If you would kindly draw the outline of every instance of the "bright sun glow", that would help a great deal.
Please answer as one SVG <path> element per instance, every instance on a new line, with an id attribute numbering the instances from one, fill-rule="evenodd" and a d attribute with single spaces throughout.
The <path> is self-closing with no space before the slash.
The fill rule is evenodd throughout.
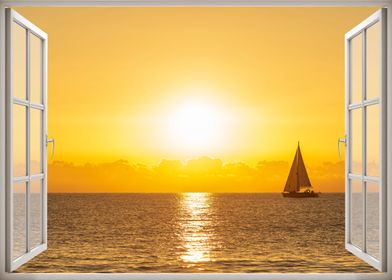
<path id="1" fill-rule="evenodd" d="M 226 119 L 222 111 L 217 107 L 211 104 L 199 101 L 190 101 L 180 104 L 174 108 L 168 119 L 168 133 L 171 143 L 177 147 L 182 149 L 203 150 L 215 147 L 220 144 L 224 137 Z"/>

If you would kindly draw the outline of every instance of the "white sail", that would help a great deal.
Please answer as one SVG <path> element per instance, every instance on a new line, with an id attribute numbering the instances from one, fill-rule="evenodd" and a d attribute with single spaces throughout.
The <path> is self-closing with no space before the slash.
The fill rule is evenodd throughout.
<path id="1" fill-rule="evenodd" d="M 305 165 L 302 156 L 299 144 L 298 142 L 298 147 L 293 161 L 287 181 L 284 190 L 284 192 L 295 192 L 300 191 L 300 188 L 303 187 L 312 188 L 311 183 L 307 173 Z"/>

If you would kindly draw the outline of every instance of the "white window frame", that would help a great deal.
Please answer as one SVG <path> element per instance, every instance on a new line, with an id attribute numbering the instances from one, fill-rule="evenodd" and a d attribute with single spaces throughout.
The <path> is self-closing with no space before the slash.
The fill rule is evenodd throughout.
<path id="1" fill-rule="evenodd" d="M 345 7 L 374 6 L 387 8 L 387 43 L 389 47 L 387 51 L 387 96 L 392 96 L 392 46 L 392 0 L 285 0 L 181 0 L 50 0 L 0 0 L 0 279 L 6 280 L 21 279 L 57 279 L 61 280 L 76 279 L 131 279 L 150 280 L 154 279 L 171 280 L 190 279 L 194 280 L 209 279 L 245 279 L 249 280 L 276 279 L 290 279 L 359 280 L 363 279 L 392 280 L 392 242 L 387 239 L 385 248 L 387 260 L 386 268 L 387 272 L 381 273 L 313 273 L 309 274 L 295 273 L 257 273 L 253 274 L 237 273 L 210 274 L 170 273 L 114 273 L 110 274 L 88 273 L 10 273 L 6 273 L 6 257 L 5 253 L 6 243 L 5 231 L 6 227 L 6 194 L 5 189 L 6 161 L 5 157 L 6 147 L 5 74 L 5 8 L 21 6 L 51 6 L 55 7 L 66 6 L 72 7 L 83 6 L 91 7 L 106 6 L 207 6 L 285 7 Z M 392 121 L 386 123 L 387 140 L 386 185 L 388 190 L 386 199 L 387 205 L 387 236 L 392 236 Z M 387 119 L 392 120 L 392 98 L 387 98 Z"/>
<path id="2" fill-rule="evenodd" d="M 6 89 L 8 93 L 6 97 L 8 104 L 9 115 L 13 116 L 12 112 L 14 105 L 23 106 L 27 111 L 27 118 L 26 125 L 27 129 L 26 138 L 26 166 L 27 174 L 16 178 L 13 173 L 13 159 L 12 138 L 13 122 L 12 117 L 7 120 L 6 126 L 6 130 L 10 132 L 7 136 L 8 141 L 6 155 L 10 163 L 6 178 L 6 194 L 8 202 L 6 205 L 6 221 L 7 229 L 6 233 L 7 239 L 12 241 L 6 244 L 6 265 L 7 271 L 12 271 L 47 249 L 47 149 L 46 145 L 47 125 L 47 83 L 46 79 L 47 73 L 47 57 L 46 53 L 47 49 L 47 35 L 37 27 L 13 10 L 9 8 L 6 14 L 6 21 L 12 24 L 6 24 L 7 51 L 11 52 L 13 48 L 11 36 L 13 23 L 17 24 L 26 30 L 26 53 L 26 69 L 27 99 L 21 99 L 13 96 L 12 83 L 12 77 L 7 82 Z M 13 198 L 13 185 L 16 183 L 24 183 L 27 185 L 26 196 L 26 222 L 25 226 L 26 232 L 26 253 L 13 260 L 12 253 L 13 225 Z M 41 199 L 42 203 L 41 210 L 41 244 L 33 248 L 30 247 L 29 229 L 30 211 L 29 194 L 31 182 L 36 180 L 41 180 Z M 31 36 L 35 36 L 41 40 L 41 82 L 41 102 L 36 103 L 30 99 L 30 75 L 31 69 L 29 69 L 30 63 L 30 44 L 29 40 Z M 30 168 L 30 152 L 31 148 L 30 139 L 31 126 L 30 119 L 30 113 L 32 109 L 40 111 L 42 115 L 39 134 L 41 141 L 40 154 L 41 173 L 32 175 Z M 9 76 L 12 76 L 12 61 L 9 61 L 6 65 L 6 70 Z M 12 58 L 12 53 L 7 55 Z"/>
<path id="3" fill-rule="evenodd" d="M 379 113 L 380 124 L 385 125 L 386 121 L 386 77 L 384 75 L 386 67 L 386 35 L 386 9 L 381 9 L 356 26 L 345 35 L 345 55 L 346 97 L 345 108 L 346 128 L 348 148 L 346 151 L 345 190 L 345 206 L 346 210 L 345 223 L 345 244 L 346 249 L 371 265 L 381 271 L 386 271 L 386 248 L 380 245 L 387 243 L 386 235 L 385 220 L 387 208 L 386 207 L 386 182 L 385 178 L 386 170 L 386 160 L 383 154 L 386 149 L 386 135 L 385 131 L 386 127 L 380 127 L 379 137 L 380 139 L 380 174 L 377 176 L 359 175 L 351 173 L 352 155 L 351 116 L 351 112 L 358 109 L 362 110 L 362 173 L 366 172 L 367 142 L 366 111 L 369 106 L 375 105 L 379 105 L 380 115 Z M 376 23 L 380 23 L 382 32 L 381 33 L 380 57 L 381 61 L 380 66 L 380 71 L 383 75 L 380 79 L 380 91 L 379 96 L 370 100 L 366 98 L 367 93 L 366 84 L 367 68 L 365 63 L 367 54 L 366 49 L 367 40 L 366 39 L 367 30 Z M 373 182 L 379 185 L 379 231 L 380 257 L 378 260 L 366 252 L 367 234 L 366 208 L 367 203 L 366 198 L 366 187 L 364 187 L 368 182 Z M 361 249 L 351 243 L 351 183 L 352 180 L 360 181 L 364 190 L 362 203 L 364 208 L 362 224 L 363 224 L 363 244 L 364 248 Z M 361 34 L 362 36 L 362 60 L 363 65 L 362 74 L 362 95 L 361 100 L 354 103 L 351 102 L 351 61 L 352 57 L 350 44 L 352 39 Z"/>

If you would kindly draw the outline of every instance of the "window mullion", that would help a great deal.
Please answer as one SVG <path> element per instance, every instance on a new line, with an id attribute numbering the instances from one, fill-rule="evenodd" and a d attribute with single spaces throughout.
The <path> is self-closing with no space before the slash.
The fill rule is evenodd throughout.
<path id="1" fill-rule="evenodd" d="M 26 198 L 26 252 L 30 252 L 30 229 L 29 231 L 30 225 L 30 193 L 31 181 L 30 177 L 31 175 L 30 156 L 31 158 L 30 151 L 30 143 L 31 139 L 30 135 L 31 131 L 30 122 L 31 117 L 30 98 L 30 39 L 30 33 L 27 29 L 26 36 L 26 86 L 28 106 L 27 109 L 27 120 L 26 125 L 27 129 L 26 150 L 26 167 L 28 179 L 27 183 Z"/>
<path id="2" fill-rule="evenodd" d="M 366 113 L 367 109 L 365 104 L 366 96 L 366 41 L 367 37 L 366 30 L 365 28 L 362 33 L 362 92 L 362 188 L 363 198 L 362 196 L 363 202 L 363 217 L 362 215 L 363 223 L 363 237 L 362 235 L 363 241 L 362 243 L 363 247 L 363 252 L 366 252 L 367 244 L 366 245 L 367 239 L 367 223 L 366 219 L 367 209 L 366 201 L 367 191 L 367 185 L 364 179 L 367 173 L 366 168 L 366 160 L 367 162 L 366 155 L 367 148 L 366 125 Z"/>

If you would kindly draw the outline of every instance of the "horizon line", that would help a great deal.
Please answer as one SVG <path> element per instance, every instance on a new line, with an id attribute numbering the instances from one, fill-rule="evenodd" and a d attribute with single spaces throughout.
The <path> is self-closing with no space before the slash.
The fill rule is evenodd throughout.
<path id="1" fill-rule="evenodd" d="M 200 192 L 196 191 L 184 192 L 50 192 L 49 190 L 48 194 L 173 194 L 194 193 L 199 193 L 220 194 L 280 194 L 283 192 L 204 192 L 200 191 Z M 327 193 L 331 194 L 336 193 L 345 193 L 344 191 L 340 192 L 331 192 L 326 191 L 322 192 L 315 192 L 318 193 Z"/>

